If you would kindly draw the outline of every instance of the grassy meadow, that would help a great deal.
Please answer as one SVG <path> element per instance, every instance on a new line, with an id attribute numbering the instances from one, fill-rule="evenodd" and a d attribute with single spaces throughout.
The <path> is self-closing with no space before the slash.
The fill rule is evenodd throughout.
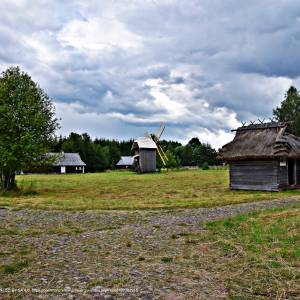
<path id="1" fill-rule="evenodd" d="M 251 299 L 255 298 L 264 299 L 299 299 L 300 293 L 300 286 L 299 282 L 300 278 L 300 208 L 290 208 L 288 209 L 278 209 L 268 210 L 261 212 L 256 212 L 216 221 L 211 221 L 206 224 L 207 233 L 200 236 L 203 242 L 211 244 L 211 250 L 214 254 L 210 259 L 212 264 L 214 259 L 219 263 L 214 265 L 215 272 L 220 272 L 225 281 L 230 298 L 235 299 Z"/>
<path id="2" fill-rule="evenodd" d="M 17 182 L 22 191 L 0 196 L 0 206 L 6 206 L 16 208 L 57 209 L 76 210 L 103 209 L 145 209 L 209 207 L 255 201 L 299 196 L 300 192 L 296 190 L 286 191 L 277 193 L 254 191 L 230 191 L 228 187 L 229 183 L 228 170 L 182 170 L 147 174 L 138 174 L 128 171 L 114 171 L 102 173 L 86 174 L 79 174 L 23 175 L 17 176 Z"/>

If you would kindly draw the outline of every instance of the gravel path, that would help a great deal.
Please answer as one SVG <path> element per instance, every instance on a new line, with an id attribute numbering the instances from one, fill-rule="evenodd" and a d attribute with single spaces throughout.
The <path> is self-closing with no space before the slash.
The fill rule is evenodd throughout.
<path id="1" fill-rule="evenodd" d="M 175 225 L 179 222 L 194 223 L 211 220 L 215 219 L 228 217 L 253 211 L 271 208 L 280 208 L 289 206 L 294 205 L 300 205 L 300 199 L 283 199 L 279 200 L 271 200 L 240 204 L 223 206 L 223 207 L 206 208 L 190 209 L 182 210 L 177 212 L 171 215 L 167 217 L 164 215 L 153 220 L 155 223 L 169 225 Z"/>
<path id="2" fill-rule="evenodd" d="M 18 288 L 20 293 L 25 288 L 23 298 L 28 299 L 36 298 L 43 299 L 189 299 L 226 299 L 226 289 L 221 278 L 205 265 L 205 255 L 210 255 L 208 250 L 195 244 L 187 245 L 184 236 L 193 235 L 201 235 L 203 229 L 201 222 L 214 219 L 227 217 L 255 210 L 292 206 L 300 206 L 300 200 L 295 199 L 256 202 L 212 208 L 165 210 L 111 211 L 91 211 L 81 212 L 59 211 L 21 210 L 0 209 L 0 257 L 6 265 L 25 260 L 29 265 L 15 273 L 8 273 L 4 276 L 0 275 L 0 289 Z M 12 294 L 0 293 L 0 299 L 4 298 L 11 299 Z M 199 254 L 195 259 L 195 251 Z"/>

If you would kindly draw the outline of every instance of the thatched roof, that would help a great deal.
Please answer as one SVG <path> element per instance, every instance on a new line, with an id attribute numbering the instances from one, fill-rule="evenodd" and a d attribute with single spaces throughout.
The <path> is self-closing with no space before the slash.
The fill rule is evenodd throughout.
<path id="1" fill-rule="evenodd" d="M 283 123 L 271 122 L 273 123 L 257 124 L 240 127 L 236 130 L 235 138 L 229 143 L 223 146 L 220 152 L 220 158 L 226 161 L 232 160 L 255 159 L 267 159 L 277 157 L 300 158 L 300 138 L 288 132 L 287 124 Z"/>

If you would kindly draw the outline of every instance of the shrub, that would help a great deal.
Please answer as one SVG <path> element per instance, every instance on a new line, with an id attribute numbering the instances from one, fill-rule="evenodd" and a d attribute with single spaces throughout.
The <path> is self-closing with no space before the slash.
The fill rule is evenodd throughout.
<path id="1" fill-rule="evenodd" d="M 208 170 L 209 168 L 209 166 L 207 162 L 204 162 L 202 166 L 202 170 Z"/>

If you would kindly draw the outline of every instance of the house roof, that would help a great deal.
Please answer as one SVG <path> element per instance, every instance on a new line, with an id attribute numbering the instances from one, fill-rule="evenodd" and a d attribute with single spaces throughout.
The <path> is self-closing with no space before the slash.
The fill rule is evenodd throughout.
<path id="1" fill-rule="evenodd" d="M 132 148 L 133 149 L 139 148 L 140 149 L 157 149 L 157 145 L 155 143 L 152 139 L 153 138 L 147 137 L 139 137 L 141 138 L 137 138 L 134 142 Z"/>
<path id="2" fill-rule="evenodd" d="M 220 152 L 220 158 L 224 160 L 262 159 L 278 157 L 300 158 L 300 138 L 288 132 L 287 124 L 283 123 L 271 122 L 272 123 L 257 124 L 236 128 L 236 134 L 233 141 L 223 146 Z"/>
<path id="3" fill-rule="evenodd" d="M 130 156 L 121 156 L 121 158 L 119 161 L 116 165 L 119 166 L 128 166 L 133 165 L 134 159 L 134 157 Z"/>
<path id="4" fill-rule="evenodd" d="M 55 163 L 53 164 L 56 166 L 86 166 L 86 164 L 82 161 L 80 156 L 79 153 L 49 153 L 49 155 L 53 156 L 57 156 L 57 159 Z"/>

